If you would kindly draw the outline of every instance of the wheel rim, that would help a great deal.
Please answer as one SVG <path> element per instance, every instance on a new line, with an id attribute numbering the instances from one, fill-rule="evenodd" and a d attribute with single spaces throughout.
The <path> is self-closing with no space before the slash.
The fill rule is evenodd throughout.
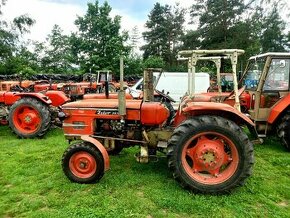
<path id="1" fill-rule="evenodd" d="M 86 152 L 81 151 L 81 152 L 74 153 L 70 159 L 69 163 L 69 167 L 72 173 L 76 176 L 80 178 L 88 178 L 92 176 L 96 171 L 97 167 L 97 164 L 95 158 L 90 154 Z"/>
<path id="2" fill-rule="evenodd" d="M 40 114 L 39 113 L 36 109 L 32 107 L 27 105 L 23 105 L 23 106 L 18 107 L 15 111 L 13 115 L 13 122 L 16 128 L 17 129 L 21 132 L 26 133 L 32 133 L 38 130 L 40 126 L 41 120 Z"/>
<path id="3" fill-rule="evenodd" d="M 211 185 L 218 184 L 224 182 L 230 178 L 234 175 L 237 169 L 239 162 L 239 157 L 237 149 L 234 143 L 227 137 L 221 134 L 214 132 L 205 132 L 194 136 L 189 140 L 187 142 L 182 151 L 182 165 L 189 176 L 196 181 L 205 184 Z"/>

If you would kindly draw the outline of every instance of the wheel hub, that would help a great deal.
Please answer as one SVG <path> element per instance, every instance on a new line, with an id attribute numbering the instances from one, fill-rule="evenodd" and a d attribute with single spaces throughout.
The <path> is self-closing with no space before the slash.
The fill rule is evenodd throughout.
<path id="1" fill-rule="evenodd" d="M 81 178 L 87 178 L 93 175 L 95 172 L 97 168 L 97 164 L 93 156 L 90 154 L 86 152 L 81 151 L 76 153 L 71 157 L 69 165 L 71 170 L 73 174 Z"/>
<path id="2" fill-rule="evenodd" d="M 220 168 L 223 163 L 224 158 L 226 153 L 224 152 L 223 147 L 218 141 L 208 140 L 207 140 L 197 147 L 195 157 L 195 161 L 199 166 L 199 168 L 210 170 Z"/>
<path id="3" fill-rule="evenodd" d="M 87 161 L 83 160 L 81 160 L 79 164 L 80 169 L 85 169 L 89 166 L 88 165 Z"/>
<path id="4" fill-rule="evenodd" d="M 33 113 L 27 113 L 24 118 L 24 123 L 28 125 L 33 124 L 37 118 L 37 116 Z"/>

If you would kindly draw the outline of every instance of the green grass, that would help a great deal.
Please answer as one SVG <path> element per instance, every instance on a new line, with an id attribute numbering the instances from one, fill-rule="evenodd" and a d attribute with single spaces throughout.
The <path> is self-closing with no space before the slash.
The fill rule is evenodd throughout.
<path id="1" fill-rule="evenodd" d="M 64 138 L 61 130 L 57 129 L 52 130 L 44 139 L 22 140 L 13 135 L 7 126 L 0 126 L 0 161 L 0 217 L 150 217 L 290 217 L 290 156 L 274 137 L 269 138 L 264 144 L 255 146 L 255 163 L 253 176 L 249 178 L 244 186 L 237 189 L 230 195 L 213 196 L 209 195 L 194 194 L 181 188 L 177 182 L 173 179 L 167 168 L 166 158 L 160 158 L 158 162 L 143 164 L 137 163 L 134 158 L 134 154 L 138 151 L 138 147 L 123 150 L 119 156 L 111 157 L 111 170 L 106 173 L 99 183 L 90 185 L 82 185 L 70 182 L 63 173 L 61 167 L 61 157 L 68 145 Z"/>

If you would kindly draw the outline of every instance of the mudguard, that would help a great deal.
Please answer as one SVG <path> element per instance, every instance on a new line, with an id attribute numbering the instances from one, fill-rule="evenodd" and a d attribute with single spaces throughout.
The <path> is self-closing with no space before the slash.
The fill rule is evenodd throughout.
<path id="1" fill-rule="evenodd" d="M 290 104 L 290 94 L 289 94 L 285 96 L 279 101 L 274 105 L 269 115 L 268 119 L 268 123 L 272 124 L 273 123 L 274 123 L 279 116 Z"/>
<path id="2" fill-rule="evenodd" d="M 8 92 L 4 91 L 0 93 L 0 103 L 4 103 L 4 104 L 9 106 L 13 104 L 18 100 L 20 99 L 20 97 L 15 95 L 19 93 L 15 92 Z"/>
<path id="3" fill-rule="evenodd" d="M 175 125 L 178 125 L 183 121 L 189 116 L 206 115 L 214 115 L 221 116 L 225 117 L 225 116 L 237 123 L 243 123 L 250 127 L 254 127 L 255 125 L 251 119 L 244 114 L 240 112 L 236 109 L 228 104 L 212 102 L 187 102 L 185 101 L 181 106 L 176 117 L 175 121 Z"/>
<path id="4" fill-rule="evenodd" d="M 108 153 L 104 146 L 97 140 L 95 138 L 91 137 L 88 135 L 82 135 L 81 138 L 82 140 L 90 143 L 94 145 L 101 153 L 104 160 L 104 170 L 106 171 L 110 169 L 110 162 Z"/>
<path id="5" fill-rule="evenodd" d="M 41 93 L 16 93 L 15 96 L 19 96 L 20 98 L 27 97 L 32 97 L 38 99 L 44 103 L 48 105 L 50 105 L 52 102 L 48 97 Z"/>
<path id="6" fill-rule="evenodd" d="M 48 91 L 46 91 L 45 94 L 51 101 L 52 102 L 51 104 L 56 107 L 63 105 L 65 103 L 69 102 L 70 100 L 71 99 L 67 97 L 64 92 L 60 91 L 50 90 Z"/>

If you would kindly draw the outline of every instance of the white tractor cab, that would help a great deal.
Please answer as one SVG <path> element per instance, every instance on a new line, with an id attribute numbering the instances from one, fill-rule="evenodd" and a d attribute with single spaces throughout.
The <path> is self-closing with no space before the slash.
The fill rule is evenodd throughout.
<path id="1" fill-rule="evenodd" d="M 154 85 L 155 89 L 165 93 L 169 95 L 172 99 L 176 102 L 172 104 L 176 110 L 178 105 L 182 97 L 187 93 L 188 89 L 188 72 L 154 72 Z M 210 77 L 208 73 L 196 73 L 195 80 L 195 93 L 202 93 L 207 92 L 210 85 Z M 143 88 L 143 78 L 141 78 L 135 85 L 127 89 L 126 91 L 131 93 L 134 98 L 138 98 L 142 92 Z"/>

